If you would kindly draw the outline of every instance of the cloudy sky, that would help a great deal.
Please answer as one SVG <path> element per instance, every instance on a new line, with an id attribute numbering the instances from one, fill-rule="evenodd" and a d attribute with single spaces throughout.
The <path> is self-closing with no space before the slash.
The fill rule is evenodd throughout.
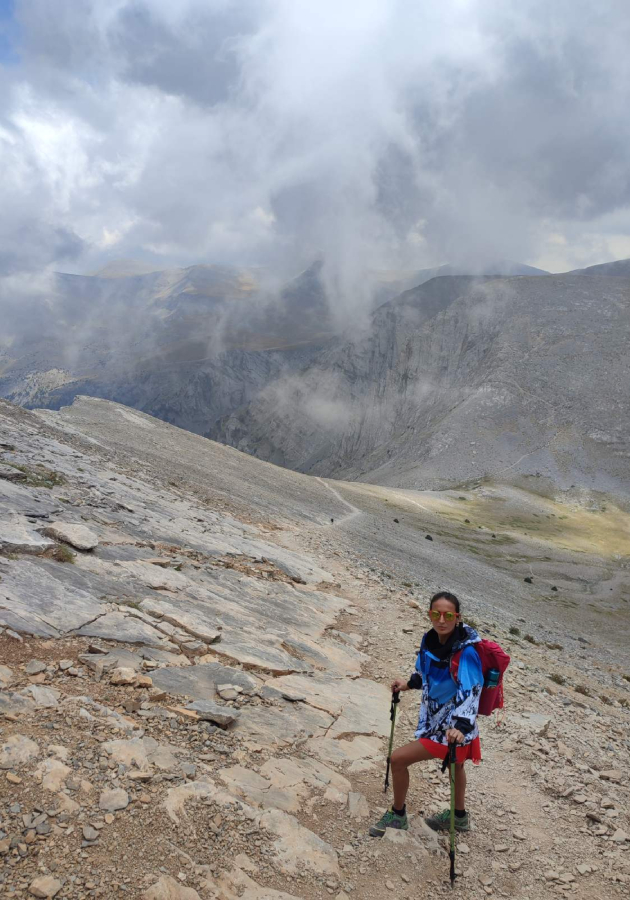
<path id="1" fill-rule="evenodd" d="M 508 257 L 556 271 L 630 256 L 630 4 L 623 0 L 197 0 L 0 0 L 0 277 L 11 279 L 50 270 L 89 272 L 111 259 L 130 256 L 161 265 L 218 262 L 298 268 L 322 253 L 341 294 L 351 289 L 364 268 L 412 269 L 440 263 Z"/>

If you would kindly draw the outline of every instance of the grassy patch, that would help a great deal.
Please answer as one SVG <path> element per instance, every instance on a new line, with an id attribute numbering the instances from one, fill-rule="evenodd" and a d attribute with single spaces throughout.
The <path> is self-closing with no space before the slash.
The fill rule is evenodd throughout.
<path id="1" fill-rule="evenodd" d="M 511 626 L 509 629 L 509 633 L 512 635 L 519 637 L 521 634 L 520 628 L 516 626 Z"/>
<path id="2" fill-rule="evenodd" d="M 76 555 L 66 544 L 61 544 L 53 549 L 52 554 L 52 558 L 61 563 L 68 563 L 73 564 L 75 561 Z"/>
<path id="3" fill-rule="evenodd" d="M 538 645 L 538 642 L 535 638 L 535 637 L 530 634 L 526 634 L 525 636 L 524 634 L 524 640 L 534 645 Z"/>
<path id="4" fill-rule="evenodd" d="M 559 685 L 564 685 L 567 681 L 566 677 L 559 673 L 554 673 L 549 676 L 551 681 Z"/>
<path id="5" fill-rule="evenodd" d="M 26 484 L 35 487 L 42 487 L 50 489 L 57 486 L 64 485 L 66 482 L 65 478 L 59 473 L 39 465 L 31 467 L 24 465 L 5 461 L 6 464 L 19 471 L 23 472 L 26 476 Z"/>

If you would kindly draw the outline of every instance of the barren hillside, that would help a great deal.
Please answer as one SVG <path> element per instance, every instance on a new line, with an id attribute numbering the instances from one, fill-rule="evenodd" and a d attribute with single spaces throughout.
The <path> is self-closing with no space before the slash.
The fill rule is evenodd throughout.
<path id="1" fill-rule="evenodd" d="M 3 402 L 0 408 L 0 884 L 6 896 L 141 897 L 145 900 L 318 900 L 450 893 L 445 841 L 423 827 L 422 816 L 445 805 L 448 789 L 436 765 L 412 773 L 410 832 L 375 842 L 367 830 L 389 800 L 382 792 L 391 677 L 411 671 L 430 593 L 445 586 L 462 596 L 466 618 L 510 651 L 505 724 L 482 723 L 483 767 L 470 773 L 469 802 L 474 829 L 457 843 L 457 890 L 463 897 L 497 896 L 622 898 L 630 885 L 628 790 L 630 674 L 627 669 L 630 534 L 628 515 L 609 502 L 596 506 L 570 494 L 554 499 L 496 483 L 455 492 L 421 492 L 329 481 L 283 470 L 116 404 L 82 397 L 69 408 L 35 415 Z M 417 696 L 406 694 L 395 743 L 411 738 L 417 714 Z"/>

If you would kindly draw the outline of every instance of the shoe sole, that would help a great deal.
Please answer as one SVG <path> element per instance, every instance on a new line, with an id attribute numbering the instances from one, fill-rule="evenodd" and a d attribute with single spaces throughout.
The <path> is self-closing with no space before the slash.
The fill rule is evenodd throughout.
<path id="1" fill-rule="evenodd" d="M 445 826 L 440 824 L 434 823 L 425 818 L 425 824 L 435 832 L 442 832 L 446 833 L 450 831 L 450 825 Z M 459 833 L 466 833 L 470 831 L 470 826 L 466 827 L 461 827 L 455 826 L 455 831 Z"/>

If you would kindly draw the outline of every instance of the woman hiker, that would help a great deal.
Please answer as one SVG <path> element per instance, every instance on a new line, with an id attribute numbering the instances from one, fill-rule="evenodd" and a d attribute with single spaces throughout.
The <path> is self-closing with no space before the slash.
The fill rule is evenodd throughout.
<path id="1" fill-rule="evenodd" d="M 407 830 L 408 824 L 405 801 L 409 785 L 409 766 L 418 762 L 434 759 L 444 760 L 450 743 L 457 742 L 455 785 L 455 829 L 461 831 L 469 831 L 470 819 L 465 807 L 466 776 L 463 763 L 469 759 L 476 765 L 481 761 L 481 750 L 476 719 L 483 682 L 481 661 L 473 645 L 481 640 L 473 628 L 461 623 L 459 598 L 443 590 L 431 598 L 428 614 L 433 627 L 423 637 L 416 663 L 416 670 L 408 681 L 397 677 L 391 685 L 392 692 L 423 689 L 416 740 L 395 750 L 391 758 L 394 797 L 392 806 L 370 830 L 370 835 L 381 838 L 387 828 Z M 447 809 L 425 820 L 433 830 L 449 830 L 451 810 Z M 461 650 L 456 683 L 450 672 L 450 657 Z"/>

